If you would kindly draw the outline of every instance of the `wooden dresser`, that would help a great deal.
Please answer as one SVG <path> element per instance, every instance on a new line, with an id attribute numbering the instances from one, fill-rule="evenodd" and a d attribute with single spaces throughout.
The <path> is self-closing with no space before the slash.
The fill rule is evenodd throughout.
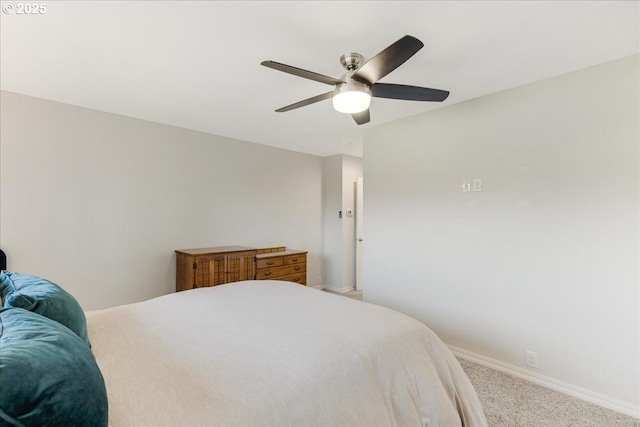
<path id="1" fill-rule="evenodd" d="M 256 280 L 281 280 L 294 282 L 299 284 L 306 285 L 306 265 L 307 251 L 287 249 L 283 247 L 279 248 L 259 249 L 256 258 Z"/>
<path id="2" fill-rule="evenodd" d="M 306 285 L 306 251 L 291 250 L 284 247 L 260 248 L 262 249 L 239 246 L 218 247 L 176 250 L 176 291 L 180 291 L 197 288 L 214 286 L 244 280 L 284 280 Z"/>
<path id="3" fill-rule="evenodd" d="M 250 280 L 255 278 L 255 258 L 257 249 L 239 246 L 222 247 L 176 250 L 176 291 L 213 286 L 243 280 Z"/>

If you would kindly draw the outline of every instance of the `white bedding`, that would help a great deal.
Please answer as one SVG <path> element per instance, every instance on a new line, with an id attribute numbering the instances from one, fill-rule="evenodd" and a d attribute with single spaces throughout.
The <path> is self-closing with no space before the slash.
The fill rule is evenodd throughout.
<path id="1" fill-rule="evenodd" d="M 486 421 L 475 392 L 457 361 L 436 335 L 421 323 L 396 311 L 282 281 L 247 281 L 171 294 L 140 303 L 87 313 L 89 336 L 96 359 L 105 379 L 109 402 L 109 424 L 115 426 L 420 426 L 485 426 Z"/>

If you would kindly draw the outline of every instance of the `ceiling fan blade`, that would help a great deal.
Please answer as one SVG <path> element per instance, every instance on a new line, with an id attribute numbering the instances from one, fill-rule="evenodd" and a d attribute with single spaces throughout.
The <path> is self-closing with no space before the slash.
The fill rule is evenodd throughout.
<path id="1" fill-rule="evenodd" d="M 284 112 L 299 108 L 305 106 L 327 99 L 331 98 L 333 91 L 326 93 L 300 101 L 296 103 L 283 107 L 274 111 L 278 112 Z"/>
<path id="2" fill-rule="evenodd" d="M 352 78 L 366 84 L 371 85 L 394 70 L 401 65 L 421 49 L 424 45 L 421 41 L 414 37 L 406 35 L 373 57 L 358 69 Z"/>
<path id="3" fill-rule="evenodd" d="M 449 91 L 429 88 L 405 85 L 377 83 L 371 86 L 372 96 L 374 97 L 394 99 L 405 100 L 443 102 L 449 95 Z"/>
<path id="4" fill-rule="evenodd" d="M 352 116 L 358 125 L 367 124 L 370 120 L 370 114 L 369 109 L 366 110 L 359 113 L 353 113 Z"/>
<path id="5" fill-rule="evenodd" d="M 326 84 L 331 85 L 335 85 L 339 84 L 344 83 L 343 81 L 338 79 L 313 72 L 295 67 L 273 61 L 263 61 L 261 65 L 280 71 Z"/>

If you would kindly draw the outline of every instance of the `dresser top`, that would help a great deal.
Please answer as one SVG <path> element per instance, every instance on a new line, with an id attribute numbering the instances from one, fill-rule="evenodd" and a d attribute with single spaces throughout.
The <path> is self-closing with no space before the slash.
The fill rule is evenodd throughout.
<path id="1" fill-rule="evenodd" d="M 287 249 L 283 251 L 264 253 L 260 253 L 256 255 L 256 259 L 268 258 L 271 257 L 287 255 L 305 254 L 308 252 L 307 251 L 291 249 Z"/>
<path id="2" fill-rule="evenodd" d="M 251 251 L 255 251 L 255 248 L 240 246 L 224 246 L 222 247 L 199 248 L 193 249 L 188 249 L 176 250 L 176 252 L 191 255 L 199 255 L 215 253 L 225 253 L 234 252 Z"/>

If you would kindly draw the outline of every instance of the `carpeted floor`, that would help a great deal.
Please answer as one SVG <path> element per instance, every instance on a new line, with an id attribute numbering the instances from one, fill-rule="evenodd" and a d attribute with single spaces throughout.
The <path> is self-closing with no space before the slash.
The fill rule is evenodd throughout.
<path id="1" fill-rule="evenodd" d="M 567 395 L 509 375 L 459 358 L 461 364 L 475 388 L 483 407 L 490 427 L 640 427 L 640 419 L 633 418 L 598 406 Z"/>

